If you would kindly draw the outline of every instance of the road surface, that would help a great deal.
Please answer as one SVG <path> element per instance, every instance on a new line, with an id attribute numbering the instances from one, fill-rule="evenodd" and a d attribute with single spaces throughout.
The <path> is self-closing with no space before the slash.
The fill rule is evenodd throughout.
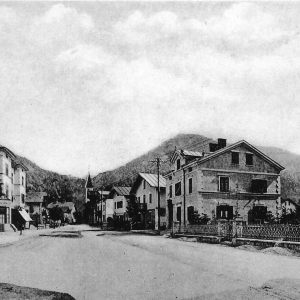
<path id="1" fill-rule="evenodd" d="M 36 236 L 22 240 L 12 245 L 0 247 L 0 282 L 8 283 L 48 290 L 68 293 L 77 300 L 122 299 L 252 299 L 300 299 L 299 288 L 300 284 L 300 259 L 295 257 L 286 257 L 260 253 L 243 251 L 225 246 L 185 242 L 156 236 L 126 235 L 111 234 L 98 231 L 85 231 L 88 226 L 68 226 L 61 229 L 67 231 L 81 231 L 82 238 L 62 237 Z"/>

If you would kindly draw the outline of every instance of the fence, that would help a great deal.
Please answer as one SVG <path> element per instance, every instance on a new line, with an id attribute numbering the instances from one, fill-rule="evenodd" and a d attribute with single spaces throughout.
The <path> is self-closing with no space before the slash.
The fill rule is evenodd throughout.
<path id="1" fill-rule="evenodd" d="M 224 237 L 230 239 L 234 237 L 238 237 L 254 239 L 274 240 L 278 240 L 300 242 L 300 226 L 298 225 L 275 224 L 261 225 L 248 225 L 241 221 L 236 220 L 228 221 L 220 220 L 217 224 L 211 225 L 188 225 L 184 226 L 176 222 L 175 221 L 172 230 L 174 234 L 200 235 L 207 236 L 215 236 Z"/>
<path id="2" fill-rule="evenodd" d="M 271 240 L 277 240 L 281 239 L 285 241 L 291 241 L 300 242 L 300 227 L 299 225 L 283 224 L 272 224 L 268 225 L 252 225 L 242 226 L 241 235 L 241 237 L 247 238 L 251 238 Z"/>

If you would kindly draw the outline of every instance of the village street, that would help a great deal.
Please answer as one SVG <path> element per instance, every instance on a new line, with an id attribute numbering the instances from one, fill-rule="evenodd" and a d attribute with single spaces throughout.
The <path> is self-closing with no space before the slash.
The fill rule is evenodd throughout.
<path id="1" fill-rule="evenodd" d="M 0 247 L 0 282 L 10 283 L 25 286 L 68 293 L 77 300 L 122 299 L 271 299 L 299 299 L 300 259 L 293 257 L 287 257 L 243 251 L 225 246 L 184 242 L 163 237 L 121 234 L 97 231 L 85 231 L 89 226 L 68 226 L 54 230 L 58 234 L 60 230 L 76 232 L 82 229 L 82 238 L 40 236 L 36 235 L 19 241 L 11 245 Z M 294 278 L 298 280 L 297 285 L 293 284 L 293 288 L 287 288 L 288 282 L 281 280 L 273 286 L 271 282 L 265 289 L 258 289 L 270 279 Z"/>

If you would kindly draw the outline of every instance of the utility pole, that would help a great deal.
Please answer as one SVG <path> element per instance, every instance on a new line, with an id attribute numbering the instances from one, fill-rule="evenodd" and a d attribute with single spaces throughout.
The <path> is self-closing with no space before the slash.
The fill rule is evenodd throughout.
<path id="1" fill-rule="evenodd" d="M 156 163 L 157 167 L 158 186 L 158 206 L 157 204 L 158 210 L 158 235 L 160 235 L 160 165 L 161 163 L 165 163 L 167 161 L 163 161 L 160 157 L 157 157 L 149 161 L 152 162 Z"/>

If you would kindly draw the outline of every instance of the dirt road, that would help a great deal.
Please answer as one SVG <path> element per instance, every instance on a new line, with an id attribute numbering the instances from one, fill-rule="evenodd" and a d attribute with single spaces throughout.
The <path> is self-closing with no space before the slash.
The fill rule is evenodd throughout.
<path id="1" fill-rule="evenodd" d="M 243 251 L 223 246 L 185 242 L 153 236 L 104 234 L 98 231 L 82 231 L 82 237 L 67 233 L 67 237 L 56 233 L 56 237 L 40 236 L 24 239 L 10 246 L 0 247 L 0 282 L 8 283 L 48 290 L 52 290 L 69 294 L 78 300 L 121 299 L 271 299 L 300 299 L 300 258 L 287 257 Z M 69 226 L 62 229 L 66 231 L 80 231 L 88 228 L 83 226 Z M 289 280 L 293 277 L 296 281 Z M 265 284 L 264 288 L 259 287 Z"/>

